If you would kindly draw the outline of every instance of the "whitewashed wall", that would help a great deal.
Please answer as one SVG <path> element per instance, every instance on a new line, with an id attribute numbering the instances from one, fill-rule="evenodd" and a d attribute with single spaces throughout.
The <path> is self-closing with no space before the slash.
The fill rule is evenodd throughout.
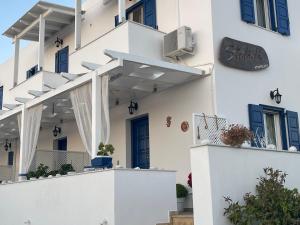
<path id="1" fill-rule="evenodd" d="M 10 225 L 23 224 L 29 220 L 31 224 L 48 225 L 58 224 L 71 225 L 99 225 L 106 219 L 109 225 L 155 225 L 155 224 L 168 221 L 168 212 L 176 210 L 175 177 L 175 173 L 166 171 L 145 171 L 123 170 L 107 170 L 109 171 L 81 174 L 70 176 L 10 184 L 4 185 L 0 185 L 0 197 L 2 200 L 0 204 L 0 210 L 1 224 Z"/>
<path id="2" fill-rule="evenodd" d="M 233 201 L 238 201 L 243 202 L 243 195 L 250 192 L 255 194 L 255 186 L 257 183 L 257 178 L 264 175 L 263 169 L 270 166 L 274 169 L 278 169 L 288 174 L 286 182 L 287 187 L 300 189 L 299 169 L 300 159 L 300 154 L 283 151 L 276 151 L 252 149 L 244 149 L 232 148 L 224 146 L 199 146 L 191 149 L 191 158 L 193 178 L 193 192 L 194 212 L 195 224 L 200 225 L 230 225 L 226 217 L 223 216 L 224 210 L 227 205 L 224 200 L 224 196 L 230 196 Z"/>
<path id="3" fill-rule="evenodd" d="M 177 0 L 157 0 L 157 20 L 159 32 L 155 33 L 151 30 L 139 30 L 133 27 L 134 31 L 129 34 L 128 38 L 118 38 L 113 34 L 104 35 L 114 28 L 114 17 L 118 12 L 117 1 L 113 1 L 104 7 L 100 0 L 88 0 L 83 4 L 83 8 L 86 12 L 82 24 L 82 47 L 104 34 L 103 40 L 98 42 L 105 46 L 94 48 L 87 46 L 88 52 L 84 48 L 74 53 L 74 36 L 72 26 L 62 31 L 60 35 L 64 40 L 64 46 L 70 46 L 70 71 L 76 73 L 84 71 L 79 64 L 81 60 L 87 59 L 96 62 L 107 62 L 108 58 L 102 56 L 102 49 L 109 47 L 118 49 L 127 52 L 128 50 L 134 54 L 151 56 L 162 59 L 162 43 L 158 43 L 159 38 L 165 33 L 175 30 L 180 25 L 191 26 L 197 43 L 195 56 L 184 57 L 179 63 L 196 67 L 206 63 L 214 63 L 212 15 L 212 4 L 210 0 L 189 0 L 189 5 L 180 0 L 179 19 Z M 121 165 L 130 165 L 131 158 L 130 153 L 130 130 L 128 125 L 131 119 L 148 113 L 150 121 L 150 154 L 151 166 L 156 167 L 177 170 L 177 181 L 185 184 L 190 170 L 189 148 L 192 143 L 192 133 L 191 128 L 187 133 L 183 133 L 180 128 L 181 122 L 186 121 L 192 124 L 192 112 L 203 112 L 207 114 L 214 114 L 215 103 L 214 98 L 214 77 L 210 76 L 181 86 L 173 88 L 162 93 L 153 94 L 147 98 L 138 101 L 140 107 L 139 112 L 132 116 L 128 114 L 128 104 L 121 105 L 113 108 L 111 112 L 112 128 L 111 142 L 117 148 L 114 157 L 114 165 L 119 161 Z M 25 81 L 25 71 L 36 64 L 37 58 L 37 45 L 35 43 L 21 50 L 19 74 L 18 82 Z M 0 66 L 0 82 L 4 84 L 4 99 L 9 98 L 6 93 L 12 86 L 13 63 L 11 58 L 4 64 Z M 45 58 L 45 70 L 54 71 L 54 59 L 55 53 L 58 49 L 53 44 L 54 40 L 49 40 L 46 47 Z M 52 149 L 52 138 L 47 138 L 48 131 L 42 131 L 38 147 Z M 78 149 L 81 145 L 77 139 L 78 135 L 74 134 L 67 140 L 73 143 L 71 148 Z M 149 37 L 143 37 L 145 42 L 141 42 L 138 37 L 146 34 L 152 35 L 156 38 L 149 44 Z M 170 128 L 165 126 L 167 116 L 172 116 L 172 124 Z M 127 1 L 128 7 L 137 1 Z M 112 39 L 105 39 L 111 35 Z M 75 127 L 72 124 L 70 129 Z"/>
<path id="4" fill-rule="evenodd" d="M 260 28 L 254 25 L 247 24 L 241 20 L 240 7 L 239 1 L 235 1 L 229 2 L 221 0 L 212 0 L 213 28 L 213 35 L 215 59 L 216 86 L 215 86 L 217 98 L 217 113 L 224 115 L 231 122 L 235 122 L 242 123 L 249 126 L 248 113 L 248 104 L 263 104 L 281 107 L 294 111 L 300 112 L 300 104 L 297 92 L 300 82 L 300 76 L 297 74 L 300 69 L 299 59 L 300 45 L 299 47 L 300 30 L 297 24 L 300 20 L 300 16 L 298 10 L 300 7 L 300 2 L 296 0 L 288 0 L 291 31 L 291 36 L 287 37 L 277 33 Z M 226 67 L 221 64 L 218 59 L 219 55 L 219 50 L 222 39 L 227 36 L 231 38 L 261 46 L 265 49 L 269 57 L 270 65 L 268 69 L 258 72 L 247 72 Z M 278 105 L 270 99 L 270 91 L 278 88 L 283 96 L 282 103 Z"/>

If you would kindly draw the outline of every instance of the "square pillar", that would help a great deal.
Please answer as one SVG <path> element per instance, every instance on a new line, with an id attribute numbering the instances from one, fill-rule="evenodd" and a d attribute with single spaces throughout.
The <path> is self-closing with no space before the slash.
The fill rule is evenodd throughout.
<path id="1" fill-rule="evenodd" d="M 17 84 L 18 80 L 19 64 L 19 56 L 20 44 L 20 40 L 16 38 L 14 40 L 14 68 L 13 86 L 14 88 Z"/>
<path id="2" fill-rule="evenodd" d="M 43 70 L 44 62 L 44 57 L 45 39 L 45 20 L 43 16 L 44 15 L 40 15 L 39 22 L 39 41 L 38 58 L 38 67 L 39 71 Z"/>
<path id="3" fill-rule="evenodd" d="M 122 22 L 126 21 L 126 7 L 125 0 L 118 0 L 118 4 L 119 10 L 118 8 L 119 15 L 118 13 L 119 17 L 119 23 L 123 23 Z"/>
<path id="4" fill-rule="evenodd" d="M 21 125 L 19 129 L 20 129 L 20 141 L 19 146 L 20 150 L 19 157 L 19 169 L 18 173 L 19 181 L 26 180 L 26 177 L 23 175 L 22 174 L 23 163 L 24 147 L 24 143 L 26 132 L 25 123 L 27 110 L 26 109 L 25 104 L 23 104 L 22 108 L 21 117 L 21 121 L 20 125 Z"/>
<path id="5" fill-rule="evenodd" d="M 102 133 L 101 134 L 102 130 L 102 121 L 102 97 L 101 93 L 102 87 L 102 81 L 100 75 L 99 77 L 96 71 L 95 71 L 92 77 L 92 159 L 93 159 L 97 156 L 98 148 L 99 145 L 101 141 Z"/>
<path id="6" fill-rule="evenodd" d="M 77 50 L 81 48 L 81 17 L 82 19 L 81 10 L 82 12 L 81 5 L 81 0 L 75 0 L 75 50 Z"/>

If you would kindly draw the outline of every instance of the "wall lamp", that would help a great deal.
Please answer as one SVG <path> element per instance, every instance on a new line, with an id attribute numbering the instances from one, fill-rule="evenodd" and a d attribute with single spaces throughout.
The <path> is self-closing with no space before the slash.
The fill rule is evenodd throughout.
<path id="1" fill-rule="evenodd" d="M 279 104 L 281 103 L 282 96 L 279 92 L 279 91 L 278 87 L 276 90 L 270 92 L 270 96 L 273 101 L 274 99 L 276 103 Z"/>
<path id="2" fill-rule="evenodd" d="M 138 103 L 136 102 L 131 101 L 129 107 L 128 105 L 129 113 L 130 115 L 134 114 L 134 112 L 138 110 Z"/>
<path id="3" fill-rule="evenodd" d="M 61 128 L 56 126 L 55 126 L 52 132 L 53 132 L 53 136 L 56 137 L 59 135 L 57 134 L 61 134 Z"/>
<path id="4" fill-rule="evenodd" d="M 60 39 L 58 36 L 55 42 L 55 44 L 57 48 L 62 47 L 63 43 L 63 39 Z"/>
<path id="5" fill-rule="evenodd" d="M 4 146 L 5 151 L 7 151 L 12 148 L 10 147 L 12 146 L 10 142 L 9 144 L 7 138 Z"/>

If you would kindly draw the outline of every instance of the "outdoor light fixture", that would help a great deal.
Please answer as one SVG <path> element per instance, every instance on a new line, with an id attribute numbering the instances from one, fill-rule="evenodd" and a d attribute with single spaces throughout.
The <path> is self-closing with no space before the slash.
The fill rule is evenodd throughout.
<path id="1" fill-rule="evenodd" d="M 61 128 L 56 126 L 55 126 L 52 132 L 53 132 L 53 136 L 56 137 L 59 135 L 57 134 L 61 134 Z"/>
<path id="2" fill-rule="evenodd" d="M 57 40 L 55 42 L 56 47 L 58 48 L 62 46 L 63 44 L 63 40 L 58 37 L 57 36 Z"/>
<path id="3" fill-rule="evenodd" d="M 8 143 L 8 142 L 7 138 L 4 146 L 5 151 L 9 151 L 7 150 L 11 149 L 11 143 Z"/>
<path id="4" fill-rule="evenodd" d="M 138 103 L 136 102 L 131 101 L 129 107 L 128 105 L 129 113 L 130 115 L 134 114 L 135 113 L 133 112 L 138 110 Z"/>
<path id="5" fill-rule="evenodd" d="M 281 102 L 282 95 L 279 93 L 279 89 L 278 88 L 275 90 L 270 92 L 270 96 L 273 101 L 274 99 L 277 104 L 278 104 L 282 103 Z"/>

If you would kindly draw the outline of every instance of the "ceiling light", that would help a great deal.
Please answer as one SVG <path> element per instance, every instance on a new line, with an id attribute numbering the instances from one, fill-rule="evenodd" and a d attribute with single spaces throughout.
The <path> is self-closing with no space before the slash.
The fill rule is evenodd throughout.
<path id="1" fill-rule="evenodd" d="M 142 65 L 138 68 L 143 69 L 151 67 L 148 65 Z"/>

